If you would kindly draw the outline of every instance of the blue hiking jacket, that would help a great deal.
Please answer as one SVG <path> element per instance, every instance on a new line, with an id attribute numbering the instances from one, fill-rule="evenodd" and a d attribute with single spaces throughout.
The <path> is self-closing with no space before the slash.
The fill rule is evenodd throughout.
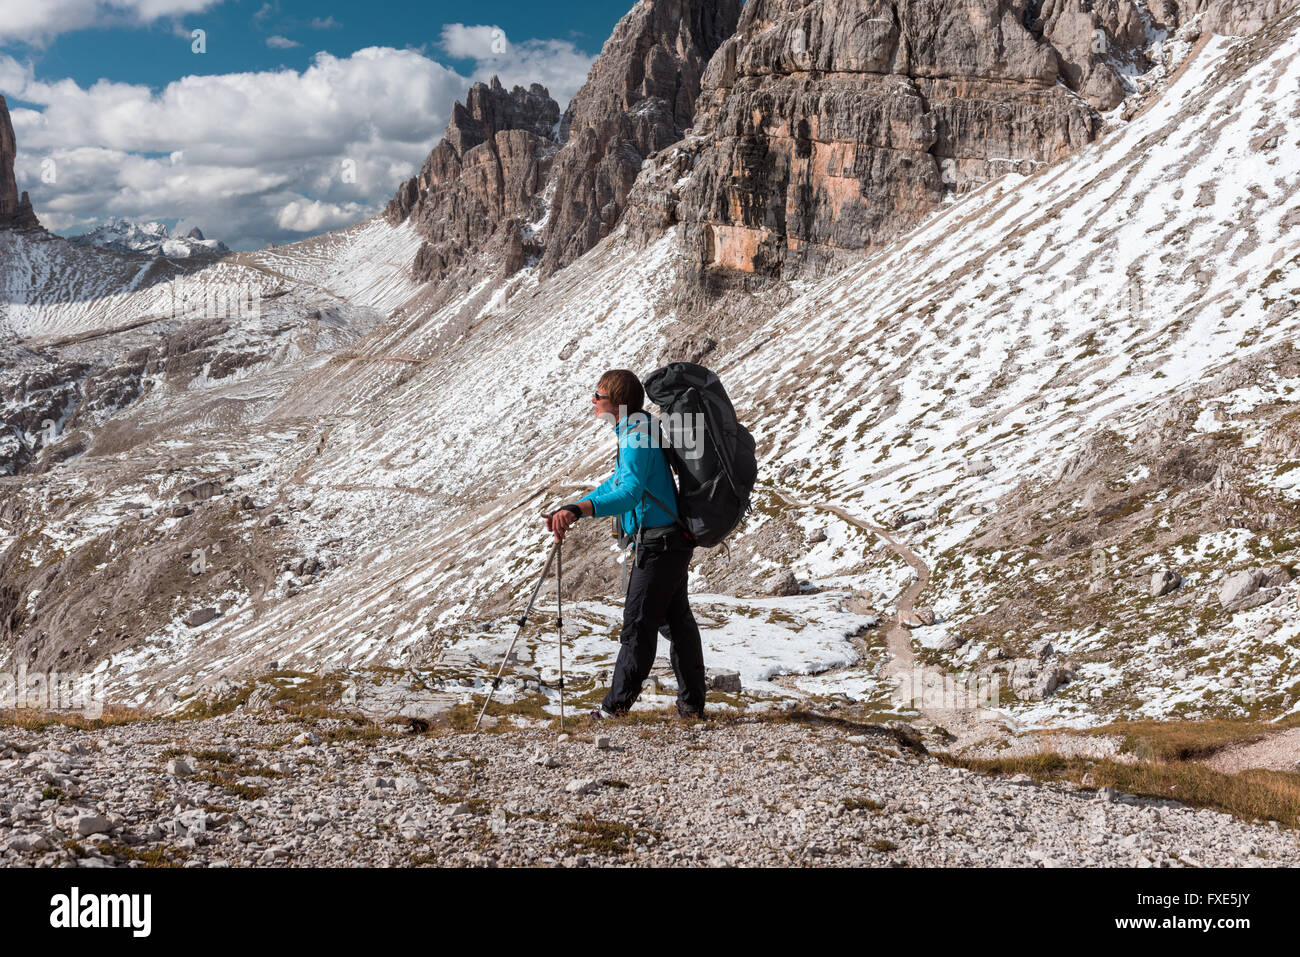
<path id="1" fill-rule="evenodd" d="M 581 500 L 591 500 L 595 517 L 618 515 L 623 534 L 634 535 L 638 529 L 675 524 L 674 516 L 658 505 L 649 495 L 653 495 L 670 507 L 676 508 L 676 492 L 668 463 L 662 449 L 654 446 L 649 414 L 641 412 L 631 414 L 618 422 L 614 427 L 618 437 L 618 466 L 613 475 Z"/>

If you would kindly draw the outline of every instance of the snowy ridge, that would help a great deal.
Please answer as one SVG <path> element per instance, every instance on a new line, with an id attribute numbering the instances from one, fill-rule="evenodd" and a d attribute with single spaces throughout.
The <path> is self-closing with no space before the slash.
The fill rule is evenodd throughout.
<path id="1" fill-rule="evenodd" d="M 70 237 L 69 241 L 76 244 L 93 246 L 119 252 L 164 256 L 183 259 L 193 256 L 213 256 L 229 251 L 223 242 L 203 238 L 201 233 L 173 236 L 164 224 L 156 222 L 140 223 L 118 218 L 83 235 Z"/>

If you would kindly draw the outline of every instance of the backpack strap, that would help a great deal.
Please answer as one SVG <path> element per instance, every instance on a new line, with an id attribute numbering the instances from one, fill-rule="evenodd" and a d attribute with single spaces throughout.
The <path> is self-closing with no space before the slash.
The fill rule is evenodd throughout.
<path id="1" fill-rule="evenodd" d="M 647 496 L 654 502 L 673 517 L 674 521 L 683 531 L 686 535 L 688 539 L 694 541 L 689 529 L 681 519 L 676 511 L 667 505 L 647 489 L 643 491 L 643 498 Z"/>

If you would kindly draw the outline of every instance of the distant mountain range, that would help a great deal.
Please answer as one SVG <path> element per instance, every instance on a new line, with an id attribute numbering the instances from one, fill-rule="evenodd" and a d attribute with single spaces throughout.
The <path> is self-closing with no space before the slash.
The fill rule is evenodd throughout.
<path id="1" fill-rule="evenodd" d="M 83 245 L 89 245 L 120 252 L 183 258 L 218 255 L 230 251 L 221 241 L 206 239 L 200 229 L 194 227 L 185 236 L 172 236 L 166 226 L 158 222 L 139 223 L 119 217 L 85 234 L 69 238 L 71 242 Z"/>

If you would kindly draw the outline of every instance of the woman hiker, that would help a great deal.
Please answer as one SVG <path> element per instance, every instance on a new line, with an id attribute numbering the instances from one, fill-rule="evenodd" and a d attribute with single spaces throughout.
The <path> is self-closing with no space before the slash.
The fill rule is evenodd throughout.
<path id="1" fill-rule="evenodd" d="M 671 642 L 671 663 L 678 683 L 677 711 L 684 717 L 703 718 L 706 684 L 700 633 L 688 602 L 687 575 L 694 546 L 675 519 L 676 493 L 670 469 L 649 414 L 644 411 L 644 390 L 637 376 L 628 370 L 611 370 L 602 375 L 592 398 L 595 418 L 613 425 L 618 443 L 618 465 L 613 475 L 588 495 L 545 516 L 546 527 L 559 542 L 578 518 L 616 516 L 620 532 L 632 539 L 633 563 L 625 599 L 621 644 L 609 690 L 594 718 L 605 718 L 626 713 L 636 701 L 654 662 L 659 632 Z"/>

